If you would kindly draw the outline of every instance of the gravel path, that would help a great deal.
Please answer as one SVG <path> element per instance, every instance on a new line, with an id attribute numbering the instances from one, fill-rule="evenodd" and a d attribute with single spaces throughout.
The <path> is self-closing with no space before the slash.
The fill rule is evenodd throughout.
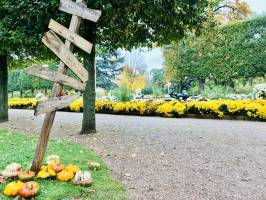
<path id="1" fill-rule="evenodd" d="M 90 136 L 82 136 L 77 134 L 80 129 L 82 116 L 78 113 L 68 113 L 58 112 L 52 133 L 52 138 L 62 138 L 78 142 L 92 149 L 105 160 L 114 175 L 127 186 L 130 199 L 134 200 L 138 199 L 189 200 L 266 200 L 266 122 L 261 122 L 210 120 L 188 119 L 170 119 L 153 117 L 120 116 L 97 114 L 97 121 L 98 133 Z M 31 133 L 39 133 L 43 117 L 33 117 L 33 112 L 25 110 L 10 110 L 10 122 L 0 124 L 0 128 L 3 128 Z"/>

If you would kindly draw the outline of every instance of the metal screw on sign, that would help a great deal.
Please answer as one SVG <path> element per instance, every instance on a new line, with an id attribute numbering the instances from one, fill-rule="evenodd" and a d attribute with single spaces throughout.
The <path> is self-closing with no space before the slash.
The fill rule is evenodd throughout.
<path id="1" fill-rule="evenodd" d="M 35 115 L 46 113 L 46 115 L 42 127 L 39 140 L 36 149 L 31 169 L 33 171 L 38 172 L 41 166 L 47 146 L 51 129 L 55 118 L 56 111 L 65 107 L 81 96 L 80 93 L 73 95 L 60 97 L 60 93 L 62 92 L 62 85 L 68 86 L 81 91 L 85 91 L 85 84 L 88 79 L 88 72 L 75 56 L 73 54 L 74 45 L 89 53 L 90 53 L 93 45 L 77 34 L 80 24 L 81 18 L 96 22 L 98 21 L 101 15 L 101 11 L 87 8 L 86 4 L 81 0 L 76 0 L 76 2 L 69 0 L 60 0 L 59 10 L 73 15 L 68 29 L 51 18 L 49 25 L 50 30 L 44 34 L 42 41 L 60 60 L 58 71 L 49 70 L 46 66 L 35 65 L 27 69 L 26 68 L 26 73 L 30 75 L 54 82 L 51 99 L 39 101 L 36 106 Z M 80 80 L 75 79 L 66 75 L 68 68 L 76 74 Z M 57 35 L 58 34 L 66 39 L 64 44 Z"/>

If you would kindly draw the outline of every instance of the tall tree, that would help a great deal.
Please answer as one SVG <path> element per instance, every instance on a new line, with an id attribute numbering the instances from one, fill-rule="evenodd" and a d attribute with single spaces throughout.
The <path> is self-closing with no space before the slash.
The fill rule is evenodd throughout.
<path id="1" fill-rule="evenodd" d="M 39 57 L 46 56 L 48 52 L 45 50 L 41 44 L 41 37 L 43 33 L 47 30 L 47 25 L 51 17 L 59 18 L 59 15 L 57 11 L 57 1 L 42 1 L 20 0 L 16 1 L 10 0 L 2 0 L 0 6 L 0 78 L 0 118 L 2 122 L 8 120 L 8 100 L 7 85 L 8 69 L 7 67 L 15 58 L 16 60 L 20 58 L 25 59 L 32 59 L 33 56 L 37 56 Z"/>
<path id="2" fill-rule="evenodd" d="M 181 38 L 187 30 L 200 28 L 202 22 L 205 18 L 205 9 L 208 4 L 208 0 L 189 0 L 191 1 L 179 0 L 155 1 L 145 0 L 141 1 L 137 0 L 124 1 L 110 0 L 85 0 L 86 4 L 91 8 L 102 10 L 103 14 L 98 23 L 98 28 L 94 22 L 85 21 L 82 25 L 80 34 L 95 45 L 108 50 L 114 50 L 120 47 L 130 49 L 134 47 L 143 46 L 162 45 Z M 21 48 L 28 52 L 34 48 L 33 54 L 41 52 L 40 46 L 42 34 L 47 30 L 47 26 L 50 18 L 54 18 L 65 26 L 70 17 L 58 11 L 59 0 L 51 0 L 47 1 L 41 0 L 36 1 L 28 0 L 20 0 L 16 1 L 10 0 L 3 0 L 0 5 L 0 33 L 1 53 L 5 58 L 14 52 L 21 55 Z M 90 55 L 84 55 L 84 65 L 89 73 L 89 80 L 84 95 L 84 110 L 83 125 L 81 133 L 89 133 L 95 131 L 95 54 L 95 48 Z M 2 101 L 1 105 L 8 103 Z M 4 69 L 3 64 L 0 68 Z"/>
<path id="3" fill-rule="evenodd" d="M 122 69 L 122 65 L 124 61 L 124 57 L 121 56 L 123 55 L 116 54 L 114 55 L 110 53 L 100 53 L 102 54 L 98 54 L 96 61 L 96 77 L 97 81 L 96 82 L 96 86 L 99 87 L 109 90 L 113 89 L 117 84 L 115 82 L 116 78 L 120 73 Z"/>
<path id="4" fill-rule="evenodd" d="M 182 37 L 186 31 L 200 28 L 203 20 L 205 20 L 205 9 L 208 4 L 208 0 L 194 0 L 188 1 L 180 0 L 154 1 L 146 0 L 140 1 L 136 0 L 124 1 L 108 0 L 102 1 L 88 1 L 88 5 L 102 10 L 103 14 L 98 24 L 99 30 L 96 34 L 96 29 L 95 25 L 91 23 L 84 27 L 87 31 L 87 39 L 95 44 L 97 44 L 102 48 L 113 50 L 120 48 L 132 49 L 134 47 L 145 46 L 160 45 L 167 44 L 174 40 L 175 41 Z M 90 133 L 95 131 L 95 82 L 95 65 L 95 55 L 93 52 L 84 59 L 85 64 L 90 73 L 90 79 L 87 83 L 87 89 L 84 94 L 84 108 L 83 125 L 81 133 Z"/>
<path id="5" fill-rule="evenodd" d="M 234 0 L 213 0 L 213 4 L 212 8 L 210 8 L 208 13 L 209 15 L 210 20 L 213 20 L 219 23 L 225 24 L 237 21 L 242 20 L 248 17 L 252 14 L 252 12 L 247 2 L 246 1 Z"/>
<path id="6" fill-rule="evenodd" d="M 119 79 L 118 83 L 120 87 L 126 87 L 130 92 L 134 92 L 138 89 L 144 89 L 147 83 L 148 79 L 147 75 L 143 69 L 138 71 L 138 73 L 135 73 L 133 68 L 130 67 L 126 65 L 126 66 L 123 67 L 123 70 L 119 77 Z"/>
<path id="7" fill-rule="evenodd" d="M 0 122 L 4 122 L 8 120 L 8 87 L 7 89 L 8 83 L 8 74 L 7 59 L 7 55 L 8 54 L 4 53 L 1 55 L 0 53 Z"/>
<path id="8" fill-rule="evenodd" d="M 217 85 L 228 86 L 233 86 L 235 80 L 240 78 L 247 81 L 258 76 L 265 76 L 266 70 L 266 55 L 265 51 L 266 39 L 265 30 L 266 17 L 260 17 L 255 19 L 243 21 L 221 27 L 216 27 L 203 33 L 199 38 L 194 35 L 190 35 L 180 42 L 172 45 L 174 47 L 165 51 L 166 61 L 165 67 L 166 77 L 169 80 L 181 80 L 187 78 L 203 82 L 206 78 L 213 80 Z"/>
<path id="9" fill-rule="evenodd" d="M 153 86 L 153 93 L 158 90 L 162 92 L 165 86 L 164 77 L 164 70 L 162 69 L 153 69 L 150 73 L 151 77 L 151 81 Z"/>

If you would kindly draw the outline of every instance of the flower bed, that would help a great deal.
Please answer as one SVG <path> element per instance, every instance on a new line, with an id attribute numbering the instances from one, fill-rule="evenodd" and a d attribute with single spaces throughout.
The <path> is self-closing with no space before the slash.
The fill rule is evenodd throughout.
<path id="1" fill-rule="evenodd" d="M 37 102 L 38 101 L 32 98 L 10 98 L 8 102 L 9 108 L 14 109 L 31 109 L 35 108 Z"/>
<path id="2" fill-rule="evenodd" d="M 100 113 L 119 114 L 137 115 L 146 116 L 180 117 L 188 117 L 192 115 L 201 116 L 203 117 L 210 116 L 214 118 L 228 118 L 228 116 L 232 116 L 232 119 L 238 116 L 242 116 L 243 118 L 257 120 L 266 120 L 266 100 L 219 100 L 201 101 L 181 102 L 177 101 L 163 102 L 156 101 L 150 102 L 115 102 L 99 100 L 96 103 L 96 112 Z M 9 104 L 10 108 L 25 109 L 33 109 L 36 105 L 36 99 L 18 99 L 10 99 Z M 64 111 L 77 112 L 83 112 L 83 103 L 82 98 L 80 98 L 67 107 Z"/>

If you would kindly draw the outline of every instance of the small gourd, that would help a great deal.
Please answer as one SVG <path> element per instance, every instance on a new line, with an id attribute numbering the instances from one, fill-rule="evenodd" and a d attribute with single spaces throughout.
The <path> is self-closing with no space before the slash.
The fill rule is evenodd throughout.
<path id="1" fill-rule="evenodd" d="M 4 192 L 4 194 L 7 196 L 17 196 L 20 190 L 24 184 L 23 182 L 19 181 L 15 181 L 10 183 L 5 187 Z"/>
<path id="2" fill-rule="evenodd" d="M 49 167 L 48 167 L 47 171 L 50 175 L 51 177 L 55 177 L 56 176 L 56 172 L 52 169 Z"/>
<path id="3" fill-rule="evenodd" d="M 71 165 L 69 165 L 64 169 L 69 170 L 70 170 L 75 174 L 80 171 L 80 168 L 78 166 L 70 164 Z"/>
<path id="4" fill-rule="evenodd" d="M 94 170 L 99 170 L 101 166 L 100 163 L 96 162 L 88 162 L 87 164 L 89 168 L 89 169 Z"/>
<path id="5" fill-rule="evenodd" d="M 5 178 L 2 176 L 0 176 L 0 184 L 4 183 L 5 182 Z"/>
<path id="6" fill-rule="evenodd" d="M 57 173 L 61 172 L 64 168 L 64 165 L 63 164 L 55 163 L 51 163 L 48 165 L 48 169 L 49 167 Z"/>
<path id="7" fill-rule="evenodd" d="M 80 171 L 78 172 L 77 172 L 73 180 L 73 183 L 77 185 L 84 186 L 91 186 L 93 181 L 92 180 L 91 173 L 88 171 Z"/>
<path id="8" fill-rule="evenodd" d="M 48 164 L 55 163 L 60 163 L 60 157 L 57 155 L 50 155 L 52 156 L 48 156 L 46 159 L 46 163 Z"/>
<path id="9" fill-rule="evenodd" d="M 56 179 L 63 182 L 67 182 L 73 179 L 74 178 L 74 174 L 73 171 L 64 169 L 64 170 L 58 173 L 56 177 L 58 178 Z"/>
<path id="10" fill-rule="evenodd" d="M 41 166 L 41 171 L 46 171 L 48 168 L 48 166 L 44 165 L 45 166 Z"/>
<path id="11" fill-rule="evenodd" d="M 37 178 L 45 179 L 50 177 L 50 173 L 46 170 L 42 170 L 38 172 L 40 173 L 37 174 Z"/>
<path id="12" fill-rule="evenodd" d="M 26 181 L 30 180 L 35 177 L 35 172 L 31 171 L 22 171 L 18 174 L 18 178 L 22 181 Z"/>

